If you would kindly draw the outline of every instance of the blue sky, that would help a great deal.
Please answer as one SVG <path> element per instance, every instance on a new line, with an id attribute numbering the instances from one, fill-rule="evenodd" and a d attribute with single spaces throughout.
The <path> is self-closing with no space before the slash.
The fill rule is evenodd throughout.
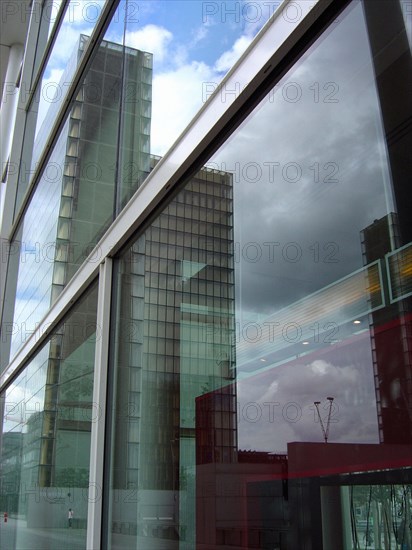
<path id="1" fill-rule="evenodd" d="M 256 34 L 256 30 L 262 26 L 271 12 L 271 6 L 261 4 L 257 2 L 234 1 L 220 2 L 212 2 L 177 0 L 163 1 L 159 0 L 150 2 L 150 8 L 146 10 L 141 8 L 138 17 L 140 25 L 155 24 L 166 28 L 172 32 L 176 40 L 182 44 L 191 45 L 191 59 L 200 60 L 210 65 L 214 64 L 223 52 L 231 48 L 234 42 L 243 34 L 250 36 Z M 280 2 L 272 2 L 272 10 Z M 194 39 L 198 40 L 196 44 L 192 44 Z"/>
<path id="2" fill-rule="evenodd" d="M 267 2 L 263 0 L 245 1 L 232 0 L 224 2 L 189 0 L 122 0 L 105 36 L 109 40 L 152 53 L 154 61 L 153 80 L 151 153 L 163 156 L 169 148 L 202 106 L 205 100 L 205 85 L 210 82 L 217 85 L 230 68 L 242 54 L 260 29 L 280 4 L 279 0 Z M 99 12 L 104 4 L 103 0 L 72 0 L 44 75 L 42 87 L 49 99 L 61 77 L 81 34 L 90 35 L 96 23 Z M 39 129 L 50 103 L 42 97 L 40 101 L 38 123 Z"/>

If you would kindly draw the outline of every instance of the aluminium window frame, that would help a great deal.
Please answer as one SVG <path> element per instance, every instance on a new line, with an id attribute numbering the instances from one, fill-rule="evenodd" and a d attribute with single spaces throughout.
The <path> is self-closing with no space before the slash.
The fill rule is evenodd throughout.
<path id="1" fill-rule="evenodd" d="M 111 305 L 113 262 L 111 258 L 106 258 L 99 268 L 96 338 L 94 369 L 91 423 L 89 479 L 88 512 L 87 519 L 86 548 L 101 548 L 102 498 L 104 471 L 104 460 L 106 405 L 108 373 L 107 369 L 109 353 Z"/>

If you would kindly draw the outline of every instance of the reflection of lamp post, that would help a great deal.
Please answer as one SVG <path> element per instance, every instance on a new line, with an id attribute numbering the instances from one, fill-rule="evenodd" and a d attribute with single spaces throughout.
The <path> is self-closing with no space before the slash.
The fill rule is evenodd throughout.
<path id="1" fill-rule="evenodd" d="M 326 429 L 325 429 L 319 410 L 320 401 L 315 401 L 314 404 L 316 408 L 319 420 L 324 438 L 324 442 L 327 443 L 328 441 L 330 424 L 332 407 L 334 398 L 332 397 L 326 397 L 329 402 L 329 409 L 326 427 Z"/>

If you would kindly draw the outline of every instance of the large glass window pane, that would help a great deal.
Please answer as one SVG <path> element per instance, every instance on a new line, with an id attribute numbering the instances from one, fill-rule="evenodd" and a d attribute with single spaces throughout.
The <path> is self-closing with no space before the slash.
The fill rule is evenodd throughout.
<path id="1" fill-rule="evenodd" d="M 12 247 L 13 254 L 20 256 L 16 287 L 16 269 L 9 269 L 7 296 L 8 305 L 2 321 L 10 327 L 3 343 L 2 362 L 3 366 L 16 353 L 113 220 L 191 119 L 279 4 L 271 3 L 242 6 L 237 2 L 219 5 L 196 2 L 166 1 L 140 3 L 122 0 L 92 60 L 85 78 L 34 192 Z M 89 19 L 96 19 L 103 4 L 71 2 L 57 42 L 46 68 L 39 92 L 51 88 L 58 90 L 58 97 L 40 102 L 38 111 L 30 111 L 36 122 L 27 122 L 24 150 L 19 181 L 19 204 L 32 173 L 27 167 L 38 159 L 65 93 L 87 44 L 93 26 L 86 25 Z M 193 26 L 182 26 L 180 16 L 191 22 Z M 69 33 L 63 49 L 61 40 L 64 33 Z M 208 204 L 212 208 L 218 202 L 210 197 Z M 66 25 L 67 21 L 75 22 L 73 28 Z M 283 17 L 292 17 L 292 13 L 284 12 Z M 37 132 L 29 136 L 31 126 Z M 240 93 L 240 88 L 227 94 Z M 224 103 L 226 91 L 221 91 Z"/>
<path id="2" fill-rule="evenodd" d="M 232 1 L 221 3 L 174 0 L 160 0 L 155 3 L 150 0 L 138 3 L 122 0 L 118 12 L 121 18 L 126 13 L 125 24 L 112 24 L 108 39 L 116 43 L 123 42 L 127 51 L 131 53 L 123 65 L 123 77 L 122 98 L 124 103 L 120 131 L 121 138 L 118 165 L 119 174 L 116 211 L 120 210 L 159 160 L 169 149 L 202 106 L 217 88 L 222 78 L 245 50 L 259 30 L 280 5 L 280 2 L 246 3 Z M 236 90 L 222 90 L 222 103 L 228 97 L 239 93 L 246 82 L 239 82 Z M 142 55 L 145 61 L 136 72 L 133 60 L 134 55 Z M 284 17 L 292 17 L 292 13 L 285 13 Z"/>
<path id="3" fill-rule="evenodd" d="M 111 488 L 110 547 L 117 548 L 132 545 L 136 535 L 145 548 L 162 543 L 165 548 L 176 547 L 180 539 L 189 549 L 195 545 L 195 510 L 193 504 L 195 489 L 195 397 L 216 389 L 225 403 L 232 403 L 223 440 L 226 453 L 234 453 L 230 446 L 236 436 L 234 395 L 225 386 L 235 377 L 230 336 L 234 331 L 233 256 L 226 243 L 232 243 L 232 202 L 228 201 L 225 209 L 217 212 L 215 223 L 198 222 L 199 208 L 192 207 L 182 219 L 176 213 L 175 206 L 179 203 L 190 206 L 196 197 L 218 196 L 222 199 L 230 194 L 232 179 L 231 174 L 205 169 L 195 175 L 185 189 L 161 215 L 157 221 L 168 228 L 164 235 L 164 248 L 156 245 L 157 233 L 155 225 L 145 232 L 119 262 L 116 289 L 115 372 L 115 415 L 113 429 L 113 467 L 110 484 Z M 203 234 L 202 243 L 184 242 L 183 236 Z M 179 229 L 182 220 L 187 226 L 184 233 Z M 220 229 L 218 237 L 213 234 L 214 226 Z M 210 330 L 212 342 L 205 340 Z"/>
<path id="4" fill-rule="evenodd" d="M 97 287 L 96 283 L 76 306 L 47 342 L 10 385 L 2 397 L 4 404 L 1 449 L 1 486 L 0 509 L 8 514 L 8 521 L 0 531 L 0 547 L 7 549 L 86 549 L 86 539 L 90 454 L 90 437 L 93 414 L 92 403 L 96 333 Z M 69 509 L 73 510 L 73 520 L 69 522 Z"/>
<path id="5" fill-rule="evenodd" d="M 241 2 L 230 0 L 226 2 L 203 2 L 180 0 L 159 0 L 154 6 L 151 0 L 137 4 L 129 3 L 125 31 L 125 42 L 126 46 L 149 52 L 153 55 L 153 72 L 145 71 L 142 75 L 142 85 L 150 84 L 152 88 L 152 109 L 150 117 L 150 152 L 154 155 L 163 156 L 205 102 L 218 87 L 219 82 L 234 64 L 269 18 L 280 6 L 280 1 L 258 2 Z M 221 89 L 222 102 L 239 93 L 246 82 L 239 82 L 236 90 Z M 283 9 L 282 16 L 295 26 L 302 14 Z M 132 98 L 132 87 L 128 96 Z"/>
<path id="6" fill-rule="evenodd" d="M 116 271 L 112 375 L 111 442 L 105 524 L 108 548 L 256 548 L 307 549 L 330 548 L 407 548 L 411 543 L 410 523 L 412 434 L 410 217 L 403 196 L 407 182 L 407 86 L 410 70 L 409 46 L 399 3 L 353 2 L 276 85 L 232 136 L 120 258 Z M 384 46 L 379 42 L 382 19 L 393 32 Z"/>
<path id="7" fill-rule="evenodd" d="M 267 20 L 280 6 L 280 2 L 243 2 L 232 1 L 221 3 L 174 0 L 144 1 L 121 0 L 106 35 L 108 41 L 126 46 L 124 63 L 116 63 L 118 73 L 112 73 L 113 81 L 110 93 L 120 95 L 124 108 L 120 133 L 123 145 L 117 169 L 119 173 L 118 210 L 122 207 L 153 166 L 147 160 L 147 154 L 163 156 L 207 99 L 217 90 L 220 80 L 238 59 Z M 82 36 L 90 36 L 106 0 L 90 2 L 72 0 L 68 5 L 56 44 L 53 48 L 28 114 L 22 167 L 20 173 L 16 212 L 19 207 L 50 130 L 50 124 L 62 103 L 83 51 L 67 46 L 76 44 Z M 282 16 L 292 25 L 297 24 L 302 15 L 299 11 L 283 8 Z M 222 103 L 230 96 L 238 95 L 247 82 L 239 82 L 234 90 L 221 90 Z M 108 85 L 97 80 L 93 82 L 93 89 L 108 97 Z M 44 6 L 45 27 L 52 7 Z M 46 33 L 41 31 L 38 48 L 41 52 L 46 44 L 40 47 L 41 37 L 46 38 Z M 110 69 L 99 67 L 104 72 Z M 135 65 L 139 56 L 139 67 Z M 182 25 L 182 17 L 187 24 Z"/>

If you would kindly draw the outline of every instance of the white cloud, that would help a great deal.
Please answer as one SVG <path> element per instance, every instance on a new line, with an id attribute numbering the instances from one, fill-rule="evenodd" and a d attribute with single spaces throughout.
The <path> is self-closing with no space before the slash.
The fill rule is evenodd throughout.
<path id="1" fill-rule="evenodd" d="M 63 94 L 67 91 L 68 85 L 64 86 L 60 81 L 64 71 L 56 68 L 51 70 L 49 75 L 47 78 L 43 78 L 42 83 L 42 92 L 38 106 L 37 129 L 39 130 L 52 103 L 58 99 L 59 95 Z"/>
<path id="2" fill-rule="evenodd" d="M 166 54 L 168 51 L 168 47 L 173 39 L 173 34 L 163 27 L 151 24 L 150 24 L 140 29 L 142 30 L 126 32 L 126 46 L 153 53 L 155 62 L 158 61 L 162 62 L 165 58 Z"/>
<path id="3" fill-rule="evenodd" d="M 141 30 L 128 34 L 126 38 L 126 44 L 132 47 L 145 50 L 154 53 L 154 59 L 160 62 L 168 60 L 172 68 L 168 70 L 154 70 L 153 75 L 151 137 L 151 153 L 163 156 L 202 106 L 205 99 L 205 83 L 212 83 L 217 84 L 221 79 L 221 72 L 225 71 L 230 68 L 251 42 L 251 38 L 243 36 L 234 43 L 233 47 L 221 55 L 213 67 L 203 62 L 194 61 L 188 62 L 190 46 L 180 45 L 175 45 L 171 48 L 173 36 L 167 29 L 153 25 L 148 25 Z M 207 33 L 207 29 L 201 28 L 195 31 L 192 45 L 203 39 Z"/>
<path id="4" fill-rule="evenodd" d="M 250 36 L 243 35 L 235 41 L 231 49 L 223 53 L 215 63 L 215 70 L 219 72 L 227 72 L 234 64 L 240 57 L 247 48 L 254 38 Z"/>
<path id="5" fill-rule="evenodd" d="M 193 38 L 191 44 L 191 46 L 193 46 L 200 42 L 201 40 L 205 39 L 209 32 L 208 28 L 204 25 L 202 25 L 196 29 L 192 32 Z"/>
<path id="6" fill-rule="evenodd" d="M 326 373 L 328 368 L 328 363 L 327 363 L 323 360 L 315 360 L 311 365 L 311 369 L 313 373 L 322 375 Z"/>
<path id="7" fill-rule="evenodd" d="M 152 128 L 151 132 L 152 144 L 151 150 L 154 154 L 163 155 L 178 137 L 202 105 L 203 83 L 210 81 L 216 81 L 216 76 L 210 67 L 203 63 L 193 62 L 182 66 L 175 70 L 154 75 L 153 82 L 153 101 Z"/>

